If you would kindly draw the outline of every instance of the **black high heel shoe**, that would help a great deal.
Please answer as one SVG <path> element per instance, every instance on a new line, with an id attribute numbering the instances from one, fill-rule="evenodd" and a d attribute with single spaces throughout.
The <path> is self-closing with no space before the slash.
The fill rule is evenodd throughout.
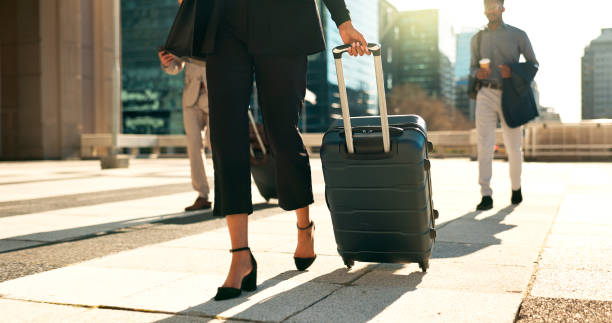
<path id="1" fill-rule="evenodd" d="M 316 255 L 313 257 L 304 258 L 294 257 L 294 261 L 297 269 L 299 271 L 303 271 L 310 267 L 316 258 Z M 314 234 L 314 223 L 312 220 L 309 225 L 306 227 L 302 228 L 297 225 L 298 230 L 303 231 L 312 228 L 312 233 L 310 234 Z"/>
<path id="2" fill-rule="evenodd" d="M 217 301 L 230 299 L 235 298 L 241 296 L 242 290 L 247 291 L 253 291 L 257 288 L 256 284 L 257 272 L 257 265 L 256 261 L 251 252 L 249 247 L 242 247 L 244 248 L 231 249 L 230 251 L 231 253 L 248 250 L 251 258 L 252 269 L 242 280 L 240 288 L 224 287 L 219 287 L 217 293 L 214 298 Z"/>

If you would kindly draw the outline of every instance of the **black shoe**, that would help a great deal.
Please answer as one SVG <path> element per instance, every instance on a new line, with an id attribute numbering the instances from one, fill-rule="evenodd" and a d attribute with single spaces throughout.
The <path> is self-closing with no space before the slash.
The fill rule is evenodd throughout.
<path id="1" fill-rule="evenodd" d="M 477 205 L 476 210 L 488 210 L 493 208 L 493 201 L 491 196 L 483 196 L 481 201 L 480 204 Z"/>
<path id="2" fill-rule="evenodd" d="M 512 191 L 511 202 L 512 204 L 517 205 L 521 203 L 523 199 L 521 191 L 521 188 L 517 189 L 519 190 L 514 190 Z"/>
<path id="3" fill-rule="evenodd" d="M 214 298 L 217 301 L 230 299 L 240 297 L 242 290 L 247 291 L 252 291 L 256 290 L 257 264 L 255 259 L 250 251 L 249 247 L 244 247 L 230 250 L 231 253 L 235 252 L 248 250 L 251 258 L 252 270 L 242 280 L 240 289 L 236 288 L 228 287 L 219 287 L 217 293 Z"/>
<path id="4" fill-rule="evenodd" d="M 316 258 L 316 254 L 314 257 L 304 258 L 294 257 L 294 261 L 297 269 L 299 271 L 303 271 L 310 267 Z M 314 232 L 314 222 L 311 221 L 309 225 L 307 227 L 301 228 L 298 224 L 297 229 L 303 231 L 312 228 L 313 232 L 311 234 L 315 233 Z"/>

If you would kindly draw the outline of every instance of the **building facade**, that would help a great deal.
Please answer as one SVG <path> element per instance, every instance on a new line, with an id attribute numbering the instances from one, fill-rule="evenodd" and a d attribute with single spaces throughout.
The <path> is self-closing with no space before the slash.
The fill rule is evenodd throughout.
<path id="1" fill-rule="evenodd" d="M 388 93 L 393 90 L 395 75 L 398 68 L 399 59 L 394 59 L 394 55 L 399 54 L 399 27 L 397 22 L 399 18 L 399 13 L 395 6 L 394 6 L 386 0 L 380 0 L 379 5 L 379 37 L 382 47 L 382 55 L 383 69 L 385 76 L 385 87 Z"/>
<path id="2" fill-rule="evenodd" d="M 444 19 L 440 10 L 433 9 L 429 10 L 399 12 L 399 17 L 396 21 L 398 29 L 398 48 L 392 57 L 396 62 L 393 83 L 396 85 L 410 83 L 418 85 L 430 96 L 441 99 L 448 105 L 452 105 L 454 100 L 454 78 L 453 61 L 455 57 L 455 41 L 452 28 L 448 19 Z"/>
<path id="3" fill-rule="evenodd" d="M 322 132 L 328 129 L 333 120 L 341 118 L 341 113 L 335 64 L 331 49 L 342 44 L 338 30 L 329 12 L 321 0 L 318 0 L 327 47 L 327 51 L 309 56 L 307 88 L 316 95 L 316 104 L 306 103 L 300 124 L 302 132 Z M 356 58 L 345 55 L 343 59 L 343 65 L 351 116 L 374 114 L 378 113 L 378 104 L 376 90 L 376 80 L 374 76 L 374 62 L 372 56 L 367 56 Z M 378 1 L 366 0 L 354 0 L 346 2 L 351 14 L 352 23 L 364 36 L 368 42 L 379 42 L 379 6 Z"/>
<path id="4" fill-rule="evenodd" d="M 156 134 L 183 133 L 181 95 L 184 76 L 168 76 L 161 71 L 156 49 L 163 44 L 178 8 L 176 0 L 86 0 L 74 1 L 52 0 L 0 1 L 0 134 L 0 160 L 80 158 L 80 135 L 90 133 L 107 134 L 112 132 L 113 106 L 120 105 L 120 133 Z M 316 101 L 311 101 L 303 112 L 302 129 L 308 132 L 325 131 L 334 119 L 341 116 L 334 60 L 330 49 L 342 43 L 336 27 L 322 1 L 318 1 L 327 43 L 327 51 L 309 57 L 308 89 L 316 95 Z M 353 115 L 377 114 L 378 110 L 373 58 L 369 56 L 356 58 L 345 56 L 344 65 L 351 111 Z M 354 24 L 370 42 L 379 42 L 379 2 L 368 0 L 347 1 Z M 121 61 L 119 78 L 115 65 Z M 116 89 L 123 89 L 118 97 Z M 112 98 L 120 97 L 121 102 Z"/>
<path id="5" fill-rule="evenodd" d="M 16 1 L 0 1 L 0 89 L 0 159 L 9 160 L 78 158 L 80 154 L 80 136 L 84 133 L 110 133 L 112 127 L 113 85 L 120 81 L 115 78 L 114 62 L 118 59 L 116 52 L 116 1 L 102 1 L 88 0 L 74 1 L 52 0 L 20 0 Z"/>
<path id="6" fill-rule="evenodd" d="M 455 107 L 470 121 L 475 121 L 475 102 L 469 99 L 468 92 L 468 77 L 470 72 L 471 50 L 471 40 L 477 31 L 468 31 L 457 34 L 456 39 L 456 57 L 454 73 L 455 80 L 454 103 Z"/>
<path id="7" fill-rule="evenodd" d="M 181 96 L 184 83 L 184 73 L 173 76 L 167 74 L 161 70 L 156 48 L 164 45 L 167 36 L 179 7 L 176 0 L 121 0 L 122 42 L 122 74 L 123 132 L 134 134 L 183 134 L 182 109 Z"/>
<path id="8" fill-rule="evenodd" d="M 612 118 L 612 28 L 607 29 L 602 29 L 601 35 L 590 43 L 586 48 L 582 60 L 582 120 L 593 119 Z"/>

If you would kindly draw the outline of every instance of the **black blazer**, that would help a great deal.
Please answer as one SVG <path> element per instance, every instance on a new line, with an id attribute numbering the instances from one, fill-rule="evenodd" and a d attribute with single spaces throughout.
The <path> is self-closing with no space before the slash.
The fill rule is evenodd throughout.
<path id="1" fill-rule="evenodd" d="M 509 64 L 512 72 L 512 78 L 503 78 L 502 101 L 502 110 L 505 120 L 509 127 L 515 128 L 527 123 L 537 117 L 539 114 L 533 91 L 531 85 L 539 68 L 536 64 L 527 62 L 525 63 L 515 63 Z"/>
<path id="2" fill-rule="evenodd" d="M 325 42 L 319 12 L 315 0 L 257 0 L 248 2 L 249 31 L 248 40 L 248 46 L 250 54 L 284 54 L 307 55 L 325 50 Z M 215 0 L 203 47 L 204 53 L 209 54 L 214 52 L 217 33 L 223 10 L 224 0 Z M 344 0 L 323 0 L 330 12 L 337 26 L 351 19 Z"/>

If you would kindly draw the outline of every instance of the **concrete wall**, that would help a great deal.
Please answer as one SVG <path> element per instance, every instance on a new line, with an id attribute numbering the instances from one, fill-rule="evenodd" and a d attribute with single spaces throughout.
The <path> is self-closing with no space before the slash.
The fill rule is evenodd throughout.
<path id="1" fill-rule="evenodd" d="M 62 159 L 79 157 L 81 133 L 111 132 L 111 116 L 114 49 L 113 10 L 114 1 L 104 0 L 29 0 L 9 1 L 1 0 L 0 5 L 0 61 L 1 109 L 0 130 L 2 137 L 0 159 Z"/>

